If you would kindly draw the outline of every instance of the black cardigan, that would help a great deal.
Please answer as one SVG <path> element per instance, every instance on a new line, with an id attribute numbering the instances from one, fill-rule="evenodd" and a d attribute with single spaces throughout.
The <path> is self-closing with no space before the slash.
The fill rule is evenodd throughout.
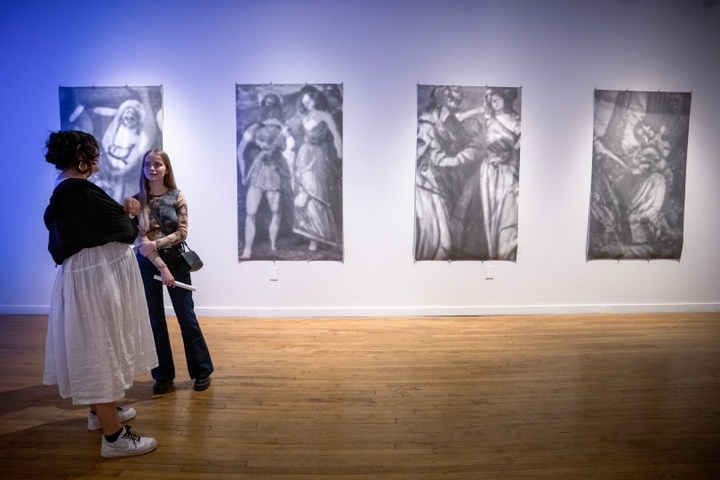
<path id="1" fill-rule="evenodd" d="M 86 180 L 69 178 L 61 182 L 54 190 L 44 216 L 44 222 L 49 231 L 48 249 L 54 261 L 59 265 L 66 259 L 83 249 L 102 245 L 112 242 L 133 243 L 138 233 L 137 220 L 131 220 L 124 208 L 99 187 Z"/>

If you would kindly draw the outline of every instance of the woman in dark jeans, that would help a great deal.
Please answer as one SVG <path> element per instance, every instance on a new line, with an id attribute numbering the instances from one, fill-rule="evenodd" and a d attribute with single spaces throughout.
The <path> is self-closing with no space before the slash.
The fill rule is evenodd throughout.
<path id="1" fill-rule="evenodd" d="M 176 281 L 191 285 L 190 273 L 179 271 L 176 266 L 165 262 L 161 255 L 162 251 L 184 241 L 187 237 L 188 225 L 186 198 L 176 185 L 169 157 L 163 150 L 153 149 L 144 155 L 142 163 L 142 174 L 140 182 L 140 193 L 125 203 L 129 212 L 137 211 L 139 215 L 140 231 L 136 242 L 138 261 L 144 285 L 148 309 L 157 351 L 159 366 L 151 371 L 154 379 L 153 394 L 164 394 L 174 385 L 175 369 L 165 314 L 163 296 L 163 285 L 167 286 L 169 294 L 181 331 L 189 375 L 194 381 L 194 391 L 204 391 L 210 386 L 213 365 L 205 339 L 195 313 L 192 291 L 176 286 Z M 154 279 L 157 274 L 161 277 L 161 281 Z"/>

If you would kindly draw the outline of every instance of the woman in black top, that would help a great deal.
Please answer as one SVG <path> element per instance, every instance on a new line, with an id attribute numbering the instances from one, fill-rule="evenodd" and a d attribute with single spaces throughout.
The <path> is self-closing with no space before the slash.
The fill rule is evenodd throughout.
<path id="1" fill-rule="evenodd" d="M 46 143 L 46 160 L 60 171 L 44 220 L 49 232 L 48 248 L 55 263 L 59 266 L 51 300 L 46 347 L 44 384 L 58 385 L 62 398 L 72 398 L 74 405 L 89 405 L 88 428 L 92 430 L 103 429 L 101 455 L 106 458 L 147 453 L 156 447 L 156 439 L 138 436 L 120 423 L 135 417 L 135 409 L 118 407 L 116 403 L 132 385 L 134 374 L 150 370 L 158 364 L 147 310 L 143 301 L 142 280 L 130 245 L 137 235 L 138 228 L 121 206 L 87 178 L 98 170 L 99 147 L 93 135 L 77 131 L 59 131 L 51 134 Z"/>

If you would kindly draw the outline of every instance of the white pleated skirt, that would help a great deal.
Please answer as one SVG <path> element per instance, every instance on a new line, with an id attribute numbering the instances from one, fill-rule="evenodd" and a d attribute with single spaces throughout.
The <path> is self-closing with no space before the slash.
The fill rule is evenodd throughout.
<path id="1" fill-rule="evenodd" d="M 58 385 L 62 398 L 72 398 L 73 404 L 82 405 L 114 402 L 124 397 L 125 391 L 131 387 L 136 374 L 149 371 L 158 364 L 142 281 L 135 256 L 129 245 L 121 243 L 110 243 L 102 246 L 84 249 L 66 260 L 59 268 L 52 294 L 46 344 L 45 368 L 43 382 L 48 385 Z"/>

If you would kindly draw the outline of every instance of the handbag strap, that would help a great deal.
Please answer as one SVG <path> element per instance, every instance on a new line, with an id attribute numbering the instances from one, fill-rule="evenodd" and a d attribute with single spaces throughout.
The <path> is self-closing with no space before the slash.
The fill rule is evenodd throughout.
<path id="1" fill-rule="evenodd" d="M 148 212 L 151 214 L 158 224 L 162 232 L 167 236 L 169 235 L 167 231 L 165 229 L 163 224 L 160 220 L 154 213 L 150 208 L 151 207 L 147 206 Z"/>
<path id="2" fill-rule="evenodd" d="M 161 230 L 165 236 L 168 236 L 169 234 L 165 229 L 163 224 L 150 208 L 151 207 L 147 206 L 147 211 L 151 214 L 158 224 Z M 176 244 L 183 252 L 187 247 L 189 250 L 189 247 L 186 242 L 186 240 Z M 176 245 L 172 245 L 171 246 L 167 248 L 172 248 L 172 247 Z"/>

